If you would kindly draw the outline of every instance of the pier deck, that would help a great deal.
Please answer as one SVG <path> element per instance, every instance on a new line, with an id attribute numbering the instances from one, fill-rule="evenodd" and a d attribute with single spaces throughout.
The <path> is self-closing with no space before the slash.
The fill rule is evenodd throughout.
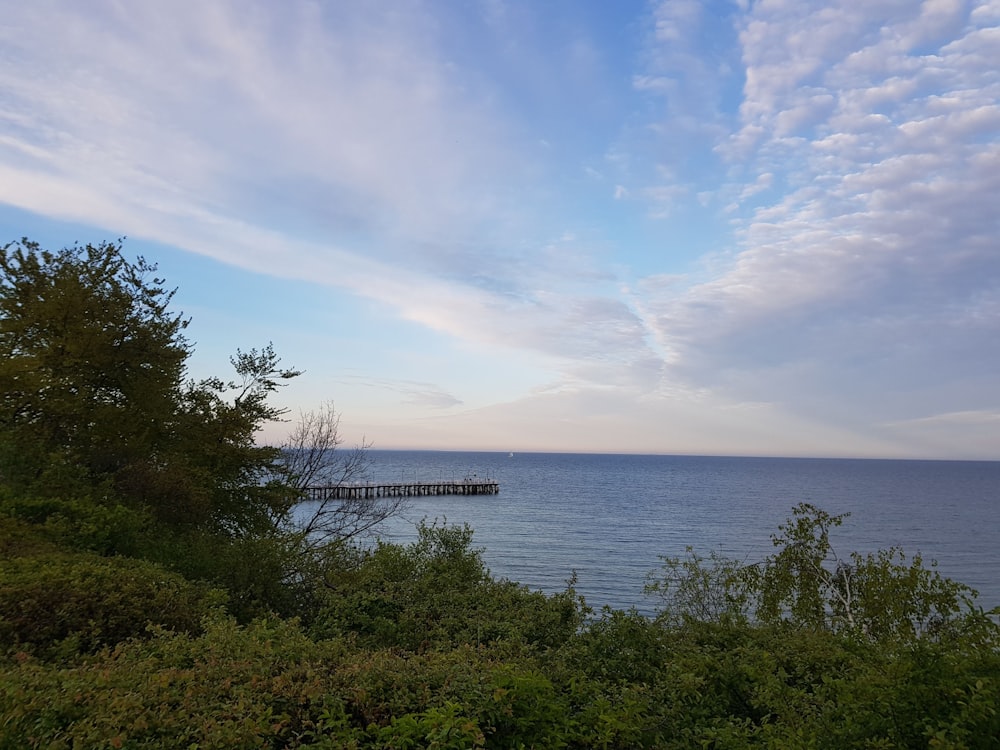
<path id="1" fill-rule="evenodd" d="M 473 478 L 460 480 L 427 482 L 375 483 L 347 483 L 338 485 L 306 487 L 303 491 L 306 500 L 319 500 L 374 499 L 384 497 L 436 496 L 447 495 L 494 495 L 499 493 L 499 485 L 498 481 Z"/>

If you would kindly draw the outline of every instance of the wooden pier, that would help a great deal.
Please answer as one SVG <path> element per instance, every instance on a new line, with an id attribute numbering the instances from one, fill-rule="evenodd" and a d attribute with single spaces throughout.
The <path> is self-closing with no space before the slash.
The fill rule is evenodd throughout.
<path id="1" fill-rule="evenodd" d="M 374 499 L 386 497 L 401 497 L 459 495 L 494 495 L 499 493 L 499 483 L 494 480 L 486 480 L 473 477 L 460 480 L 431 482 L 369 483 L 346 483 L 337 485 L 308 487 L 303 489 L 306 501 L 362 499 Z"/>

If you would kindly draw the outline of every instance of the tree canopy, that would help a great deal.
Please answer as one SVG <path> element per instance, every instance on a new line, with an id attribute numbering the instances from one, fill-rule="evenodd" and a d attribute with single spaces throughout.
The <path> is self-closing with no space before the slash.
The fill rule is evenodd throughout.
<path id="1" fill-rule="evenodd" d="M 0 255 L 0 483 L 40 496 L 88 492 L 147 508 L 157 519 L 176 525 L 197 525 L 233 535 L 263 529 L 273 521 L 287 495 L 271 481 L 277 474 L 278 450 L 255 445 L 254 434 L 265 422 L 279 418 L 283 412 L 267 400 L 283 381 L 299 374 L 282 366 L 271 345 L 233 355 L 234 380 L 211 378 L 198 382 L 186 380 L 186 363 L 193 350 L 183 335 L 189 320 L 169 309 L 174 294 L 155 273 L 157 268 L 140 257 L 133 262 L 124 256 L 121 241 L 76 246 L 52 252 L 27 239 L 4 246 Z"/>

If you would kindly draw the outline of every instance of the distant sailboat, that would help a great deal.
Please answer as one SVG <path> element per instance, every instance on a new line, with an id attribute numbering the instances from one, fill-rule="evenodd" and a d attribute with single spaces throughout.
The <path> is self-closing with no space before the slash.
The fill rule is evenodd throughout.
<path id="1" fill-rule="evenodd" d="M 510 452 L 508 457 L 511 458 L 515 457 L 514 456 L 514 453 L 512 452 Z"/>

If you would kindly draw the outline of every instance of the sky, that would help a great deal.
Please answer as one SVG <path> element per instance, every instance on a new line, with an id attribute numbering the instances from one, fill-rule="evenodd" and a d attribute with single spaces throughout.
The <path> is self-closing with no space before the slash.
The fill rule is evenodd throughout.
<path id="1" fill-rule="evenodd" d="M 26 236 L 50 248 L 126 237 L 124 251 L 158 263 L 179 311 L 190 317 L 191 376 L 226 375 L 230 353 L 272 343 L 285 364 L 305 371 L 277 396 L 291 418 L 333 402 L 345 441 L 382 448 L 972 459 L 1000 459 L 1000 0 L 661 0 L 385 0 L 173 0 L 0 0 L 0 244 Z M 268 425 L 260 439 L 279 442 L 291 423 Z"/>

